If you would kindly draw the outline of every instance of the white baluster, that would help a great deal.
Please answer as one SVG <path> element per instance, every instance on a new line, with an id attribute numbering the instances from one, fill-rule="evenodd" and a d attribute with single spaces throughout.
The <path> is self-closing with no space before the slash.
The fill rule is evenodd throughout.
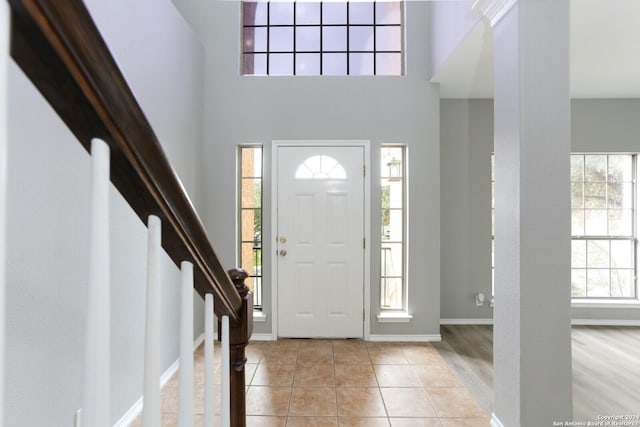
<path id="1" fill-rule="evenodd" d="M 221 391 L 222 395 L 221 406 L 221 427 L 230 427 L 230 359 L 229 334 L 229 316 L 222 316 L 221 346 L 222 364 L 221 368 L 222 370 Z"/>
<path id="2" fill-rule="evenodd" d="M 204 351 L 205 365 L 204 418 L 204 427 L 214 427 L 215 414 L 214 397 L 214 309 L 214 305 L 213 294 L 207 293 L 205 296 L 205 344 Z"/>
<path id="3" fill-rule="evenodd" d="M 143 423 L 143 427 L 160 427 L 161 416 L 160 395 L 160 276 L 161 234 L 161 220 L 156 216 L 150 215 L 148 219 L 148 263 L 145 338 L 145 347 Z"/>
<path id="4" fill-rule="evenodd" d="M 92 193 L 89 272 L 86 335 L 83 417 L 84 425 L 94 427 L 110 426 L 110 271 L 109 226 L 109 171 L 110 167 L 109 148 L 105 142 L 94 138 L 91 142 L 92 174 Z"/>
<path id="5" fill-rule="evenodd" d="M 193 288 L 194 284 L 193 277 L 193 264 L 184 260 L 181 264 L 182 277 L 181 290 L 181 313 L 180 336 L 179 388 L 178 415 L 178 427 L 193 427 L 194 423 L 194 396 L 194 372 L 193 349 Z"/>
<path id="6" fill-rule="evenodd" d="M 0 26 L 1 30 L 0 37 L 0 427 L 3 425 L 4 387 L 5 328 L 5 316 L 6 248 L 6 219 L 7 201 L 6 192 L 7 186 L 8 126 L 8 70 L 10 22 L 9 17 L 9 3 L 4 0 L 0 6 Z"/>

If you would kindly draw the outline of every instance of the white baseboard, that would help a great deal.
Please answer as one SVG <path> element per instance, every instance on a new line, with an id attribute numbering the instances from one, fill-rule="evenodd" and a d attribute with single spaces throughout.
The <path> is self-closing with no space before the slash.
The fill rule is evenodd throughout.
<path id="1" fill-rule="evenodd" d="M 414 335 L 388 335 L 372 334 L 368 337 L 368 341 L 377 342 L 437 342 L 441 341 L 441 334 Z"/>
<path id="2" fill-rule="evenodd" d="M 493 325 L 493 318 L 486 318 L 466 319 L 462 319 L 441 319 L 440 322 L 441 325 Z"/>
<path id="3" fill-rule="evenodd" d="M 636 327 L 640 326 L 640 320 L 635 320 L 627 319 L 629 320 L 606 319 L 572 319 L 572 325 L 587 326 L 636 326 Z"/>
<path id="4" fill-rule="evenodd" d="M 127 427 L 142 413 L 143 405 L 143 396 L 141 396 L 134 404 L 114 425 L 114 427 Z M 160 376 L 160 385 L 162 389 L 166 384 L 179 369 L 179 358 L 174 361 L 174 363 Z M 204 342 L 204 332 L 194 341 L 193 347 L 194 351 Z"/>
<path id="5" fill-rule="evenodd" d="M 271 341 L 278 340 L 272 334 L 268 333 L 261 334 L 259 333 L 253 333 L 251 337 L 250 341 Z"/>
<path id="6" fill-rule="evenodd" d="M 492 413 L 492 414 L 490 422 L 491 427 L 505 427 L 497 417 L 495 413 Z"/>

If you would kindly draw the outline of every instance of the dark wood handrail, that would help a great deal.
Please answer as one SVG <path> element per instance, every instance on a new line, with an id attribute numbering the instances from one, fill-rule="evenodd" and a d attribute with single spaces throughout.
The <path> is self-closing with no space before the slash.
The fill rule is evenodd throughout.
<path id="1" fill-rule="evenodd" d="M 234 324 L 240 321 L 241 298 L 215 253 L 199 218 L 180 181 L 172 168 L 154 133 L 85 6 L 81 0 L 9 0 L 12 12 L 11 55 L 85 148 L 89 152 L 91 138 L 100 138 L 109 144 L 111 151 L 111 181 L 128 202 L 143 222 L 152 214 L 160 217 L 163 223 L 162 234 L 163 247 L 177 266 L 184 260 L 194 263 L 195 288 L 201 294 L 214 293 L 217 298 L 215 308 L 217 316 L 228 315 Z"/>

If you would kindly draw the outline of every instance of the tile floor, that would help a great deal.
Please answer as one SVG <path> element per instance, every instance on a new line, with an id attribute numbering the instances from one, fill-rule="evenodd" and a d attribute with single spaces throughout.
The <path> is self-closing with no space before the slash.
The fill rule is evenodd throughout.
<path id="1" fill-rule="evenodd" d="M 280 340 L 271 342 L 252 342 L 247 349 L 246 381 L 247 385 L 247 426 L 265 427 L 384 426 L 399 427 L 489 427 L 488 415 L 482 411 L 434 347 L 427 343 L 383 343 L 354 340 Z M 176 426 L 178 377 L 177 373 L 165 386 L 162 393 L 162 426 Z M 196 426 L 202 425 L 203 401 L 203 352 L 201 347 L 195 352 L 195 400 Z M 219 372 L 219 351 L 216 347 L 217 372 Z M 138 420 L 131 425 L 138 426 L 142 423 Z"/>

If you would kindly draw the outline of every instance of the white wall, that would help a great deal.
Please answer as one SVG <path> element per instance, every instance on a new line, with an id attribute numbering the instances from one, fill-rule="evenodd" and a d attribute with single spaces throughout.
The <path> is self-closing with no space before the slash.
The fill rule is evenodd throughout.
<path id="1" fill-rule="evenodd" d="M 439 99 L 437 87 L 428 82 L 429 56 L 426 47 L 430 40 L 428 2 L 406 2 L 407 75 L 402 77 L 319 76 L 315 77 L 244 77 L 239 74 L 240 21 L 240 2 L 219 2 L 174 0 L 196 30 L 206 50 L 205 127 L 205 198 L 207 205 L 205 223 L 217 244 L 216 248 L 226 266 L 236 263 L 235 228 L 228 226 L 236 221 L 235 195 L 237 186 L 233 180 L 237 144 L 260 143 L 265 144 L 264 243 L 273 242 L 274 234 L 269 228 L 271 221 L 271 195 L 270 144 L 273 139 L 366 139 L 371 141 L 372 155 L 372 214 L 371 305 L 376 308 L 379 303 L 379 272 L 380 218 L 374 213 L 379 211 L 379 148 L 382 143 L 407 143 L 409 156 L 409 309 L 414 316 L 413 323 L 401 325 L 382 325 L 377 323 L 375 309 L 370 314 L 372 334 L 439 334 L 440 266 L 440 223 L 439 114 Z M 265 268 L 264 293 L 265 311 L 268 315 L 266 324 L 255 324 L 255 332 L 271 332 L 272 311 L 270 270 Z M 271 260 L 271 248 L 266 246 L 262 264 L 269 267 Z"/>
<path id="2" fill-rule="evenodd" d="M 27 427 L 72 425 L 73 415 L 81 405 L 88 250 L 89 214 L 89 156 L 13 62 L 10 71 L 9 183 L 8 220 L 7 359 L 5 425 Z M 170 3 L 147 0 L 109 2 L 90 0 L 88 6 L 151 123 L 187 189 L 198 205 L 202 123 L 202 57 L 200 49 L 189 28 Z M 119 194 L 112 188 L 110 215 L 112 220 L 112 421 L 117 421 L 141 395 L 144 320 L 146 229 Z M 165 370 L 178 356 L 179 274 L 166 255 L 163 262 L 162 327 L 163 335 L 162 366 Z M 198 321 L 197 334 L 203 328 Z"/>
<path id="3" fill-rule="evenodd" d="M 479 291 L 491 295 L 491 278 L 490 155 L 493 150 L 493 102 L 489 100 L 462 100 L 442 99 L 441 104 L 441 123 L 442 245 L 442 295 L 441 310 L 443 319 L 465 319 L 492 318 L 492 311 L 487 308 L 476 308 L 472 296 Z M 640 152 L 640 99 L 581 99 L 572 101 L 572 152 Z M 640 320 L 640 309 L 628 308 L 572 308 L 573 319 L 616 320 Z"/>

